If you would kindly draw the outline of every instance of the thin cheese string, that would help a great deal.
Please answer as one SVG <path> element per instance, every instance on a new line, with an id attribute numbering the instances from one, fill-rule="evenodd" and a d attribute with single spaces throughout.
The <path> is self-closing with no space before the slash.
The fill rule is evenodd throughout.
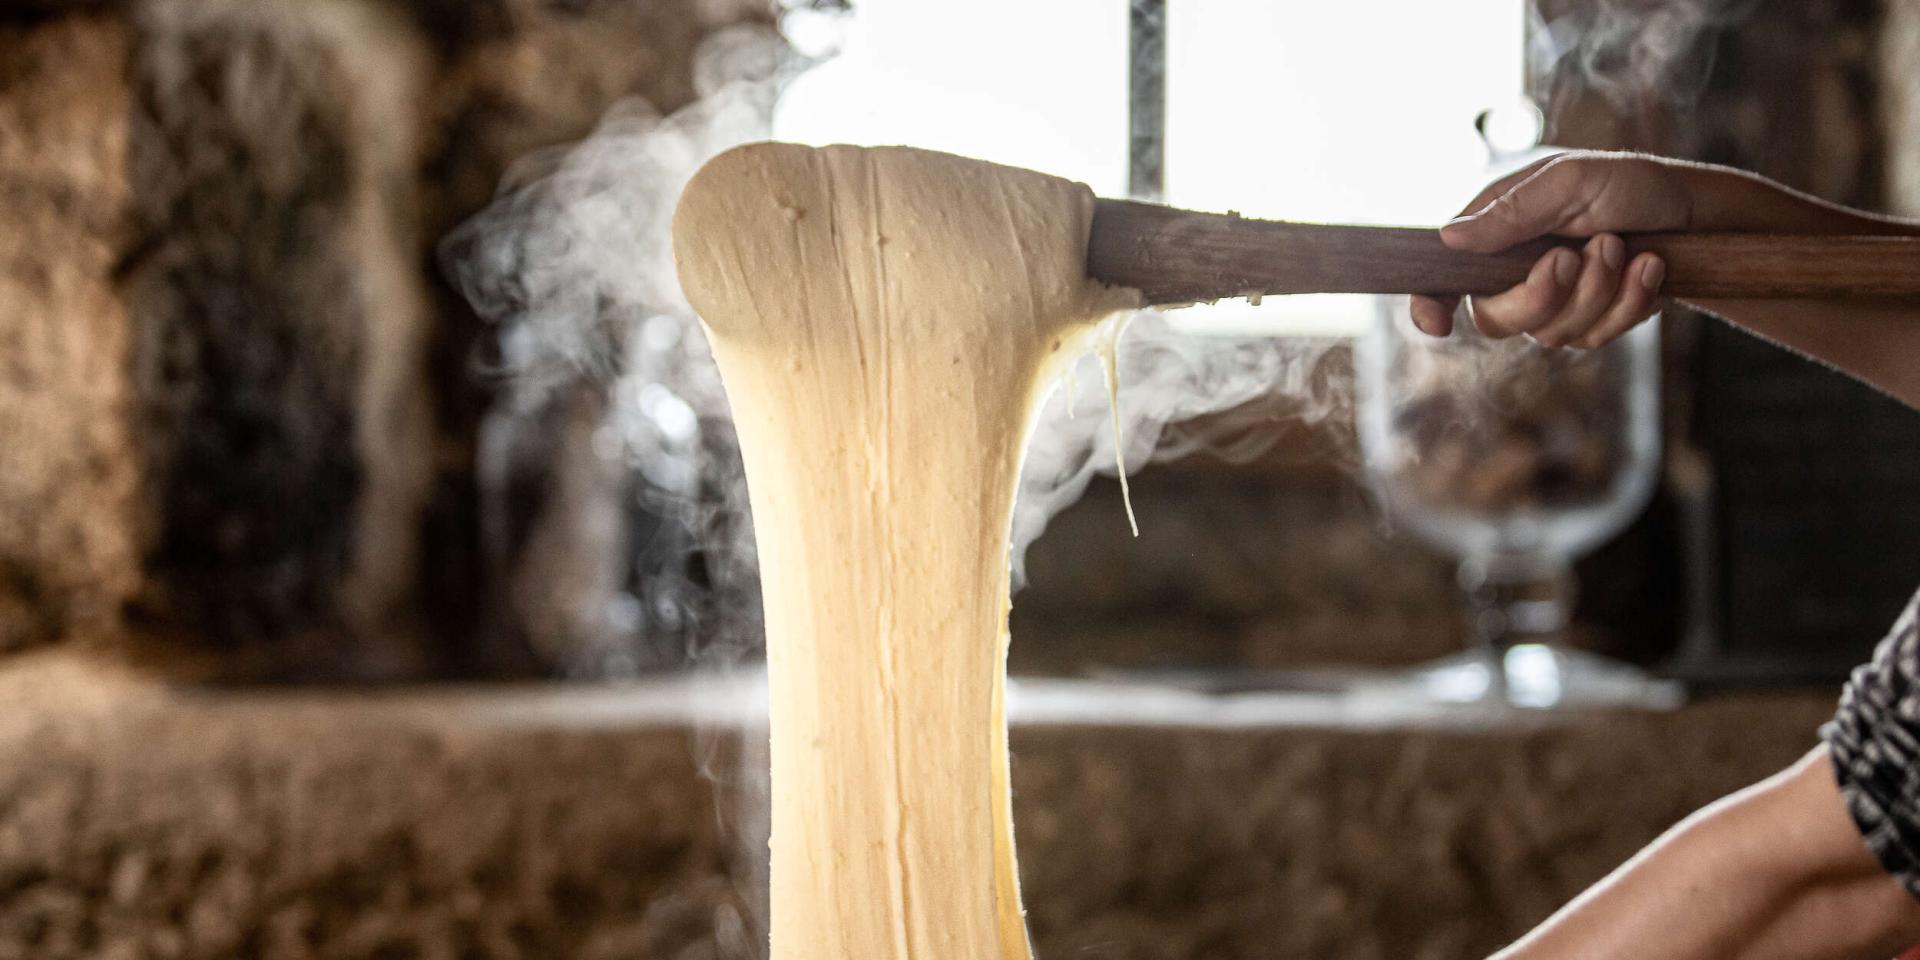
<path id="1" fill-rule="evenodd" d="M 1110 410 L 1116 466 L 1125 511 L 1131 532 L 1136 539 L 1139 535 L 1139 529 L 1130 494 L 1119 408 L 1119 381 L 1117 350 L 1119 338 L 1132 313 L 1120 313 L 1102 325 L 1098 337 L 1096 348 L 1101 359 L 1103 372 L 1110 399 Z"/>

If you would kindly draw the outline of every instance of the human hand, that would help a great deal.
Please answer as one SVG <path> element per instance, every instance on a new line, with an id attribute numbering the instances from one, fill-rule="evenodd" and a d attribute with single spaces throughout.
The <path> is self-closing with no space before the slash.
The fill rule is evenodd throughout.
<path id="1" fill-rule="evenodd" d="M 1604 345 L 1655 313 L 1666 266 L 1658 256 L 1647 252 L 1628 260 L 1619 232 L 1689 229 L 1693 224 L 1698 192 L 1713 190 L 1712 169 L 1651 157 L 1624 154 L 1568 153 L 1545 158 L 1491 183 L 1439 234 L 1444 244 L 1455 249 L 1491 253 L 1546 234 L 1590 238 L 1580 251 L 1560 247 L 1540 257 L 1524 282 L 1499 294 L 1468 298 L 1468 310 L 1476 327 L 1486 336 L 1498 339 L 1524 334 L 1545 346 L 1590 349 Z M 1452 298 L 1414 297 L 1411 317 L 1418 328 L 1437 337 L 1450 334 L 1458 301 Z"/>

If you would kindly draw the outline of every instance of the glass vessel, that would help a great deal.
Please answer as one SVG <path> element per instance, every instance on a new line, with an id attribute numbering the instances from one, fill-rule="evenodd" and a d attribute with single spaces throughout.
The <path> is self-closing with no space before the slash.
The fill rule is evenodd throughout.
<path id="1" fill-rule="evenodd" d="M 1362 451 L 1370 484 L 1395 525 L 1456 558 L 1474 646 L 1465 654 L 1417 670 L 1407 679 L 1417 694 L 1436 701 L 1546 707 L 1569 705 L 1665 707 L 1678 702 L 1679 688 L 1611 660 L 1575 650 L 1564 644 L 1574 597 L 1571 563 L 1621 531 L 1644 507 L 1653 490 L 1660 453 L 1658 316 L 1598 351 L 1546 350 L 1524 337 L 1496 340 L 1481 335 L 1462 311 L 1451 337 L 1433 338 L 1412 327 L 1405 297 L 1380 297 L 1373 333 L 1358 346 L 1357 364 L 1363 393 L 1358 419 Z"/>

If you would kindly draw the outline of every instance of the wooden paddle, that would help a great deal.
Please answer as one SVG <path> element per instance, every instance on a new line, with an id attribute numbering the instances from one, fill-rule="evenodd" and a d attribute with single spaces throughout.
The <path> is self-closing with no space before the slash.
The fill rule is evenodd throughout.
<path id="1" fill-rule="evenodd" d="M 1539 256 L 1554 246 L 1581 246 L 1579 238 L 1545 238 L 1493 254 L 1462 252 L 1442 245 L 1436 229 L 1313 224 L 1249 219 L 1233 214 L 1202 213 L 1137 201 L 1099 199 L 1093 216 L 1087 267 L 1090 277 L 1141 290 L 1149 304 L 1172 305 L 1239 297 L 1322 292 L 1437 295 L 1490 294 L 1520 283 Z M 1665 295 L 1688 298 L 1920 297 L 1920 237 L 1681 233 L 1623 234 L 1629 257 L 1650 250 L 1666 261 Z"/>

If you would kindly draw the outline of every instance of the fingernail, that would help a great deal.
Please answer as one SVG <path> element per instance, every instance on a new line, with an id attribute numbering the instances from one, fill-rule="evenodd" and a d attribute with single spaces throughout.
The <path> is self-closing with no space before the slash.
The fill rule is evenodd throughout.
<path id="1" fill-rule="evenodd" d="M 1664 262 L 1658 258 L 1648 261 L 1641 271 L 1640 280 L 1643 287 L 1650 292 L 1656 292 L 1664 279 L 1665 271 Z"/>
<path id="2" fill-rule="evenodd" d="M 1624 262 L 1624 243 L 1618 236 L 1606 235 L 1599 240 L 1599 252 L 1603 262 L 1610 271 L 1618 271 Z"/>
<path id="3" fill-rule="evenodd" d="M 1438 311 L 1432 308 L 1422 306 L 1411 311 L 1414 324 L 1421 332 L 1433 336 L 1438 330 L 1437 315 Z"/>
<path id="4" fill-rule="evenodd" d="M 1555 260 L 1552 267 L 1554 278 L 1557 285 L 1563 287 L 1571 285 L 1577 277 L 1579 270 L 1580 258 L 1571 251 L 1563 248 L 1553 254 Z"/>

